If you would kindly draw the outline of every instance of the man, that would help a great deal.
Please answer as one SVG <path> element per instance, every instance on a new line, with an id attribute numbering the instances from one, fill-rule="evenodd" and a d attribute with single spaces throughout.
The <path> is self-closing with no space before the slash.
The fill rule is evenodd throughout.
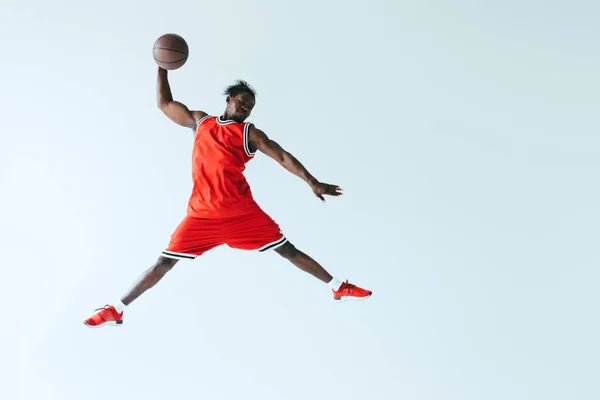
<path id="1" fill-rule="evenodd" d="M 302 270 L 311 274 L 325 283 L 332 289 L 334 300 L 365 299 L 371 296 L 372 292 L 334 278 L 319 264 L 288 241 L 276 223 L 254 201 L 250 188 L 243 174 L 245 164 L 259 151 L 274 159 L 287 170 L 307 182 L 314 193 L 321 201 L 325 201 L 324 196 L 338 196 L 342 194 L 340 187 L 320 182 L 312 176 L 298 160 L 251 123 L 244 122 L 250 115 L 255 105 L 256 93 L 245 81 L 239 81 L 226 89 L 226 108 L 222 116 L 216 117 L 201 111 L 191 111 L 183 104 L 173 100 L 166 70 L 159 67 L 157 85 L 158 106 L 166 116 L 178 124 L 192 129 L 195 135 L 192 162 L 193 189 L 187 208 L 187 215 L 173 233 L 169 245 L 151 268 L 147 270 L 124 296 L 113 305 L 107 305 L 83 323 L 90 327 L 122 326 L 124 309 L 143 293 L 155 285 L 180 259 L 192 259 L 215 247 L 225 244 L 233 248 L 262 251 L 273 250 Z"/>

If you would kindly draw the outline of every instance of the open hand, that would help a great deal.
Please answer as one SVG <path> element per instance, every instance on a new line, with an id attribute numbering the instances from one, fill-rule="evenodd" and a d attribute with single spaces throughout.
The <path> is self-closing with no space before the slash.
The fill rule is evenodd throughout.
<path id="1" fill-rule="evenodd" d="M 311 186 L 314 194 L 323 202 L 325 201 L 324 195 L 334 196 L 338 196 L 343 195 L 342 190 L 339 186 L 318 182 L 317 182 Z"/>

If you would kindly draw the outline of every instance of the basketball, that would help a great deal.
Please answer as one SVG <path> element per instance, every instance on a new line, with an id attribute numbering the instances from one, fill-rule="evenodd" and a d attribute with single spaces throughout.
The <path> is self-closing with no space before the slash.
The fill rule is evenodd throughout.
<path id="1" fill-rule="evenodd" d="M 162 68 L 168 70 L 174 70 L 179 68 L 184 65 L 188 58 L 189 50 L 187 43 L 182 37 L 176 34 L 169 33 L 161 36 L 155 41 L 153 48 L 153 56 L 156 63 Z"/>

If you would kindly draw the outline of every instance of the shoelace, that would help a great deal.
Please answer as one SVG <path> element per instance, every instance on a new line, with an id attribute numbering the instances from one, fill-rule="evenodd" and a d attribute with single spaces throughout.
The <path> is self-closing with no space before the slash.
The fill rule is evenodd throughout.
<path id="1" fill-rule="evenodd" d="M 349 291 L 347 292 L 351 294 L 356 286 L 352 284 L 351 285 L 347 279 L 344 283 L 346 286 L 345 290 Z"/>
<path id="2" fill-rule="evenodd" d="M 110 305 L 105 305 L 105 306 L 101 308 L 95 309 L 95 311 L 107 310 L 107 312 L 110 308 Z"/>

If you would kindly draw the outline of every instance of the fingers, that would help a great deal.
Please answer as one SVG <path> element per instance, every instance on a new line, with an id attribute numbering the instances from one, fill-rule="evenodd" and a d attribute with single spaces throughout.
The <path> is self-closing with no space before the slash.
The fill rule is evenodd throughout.
<path id="1" fill-rule="evenodd" d="M 339 196 L 343 194 L 343 189 L 336 185 L 326 184 L 325 185 L 325 194 L 333 196 Z"/>
<path id="2" fill-rule="evenodd" d="M 319 183 L 317 187 L 313 188 L 314 193 L 322 202 L 326 202 L 325 201 L 324 195 L 337 197 L 338 196 L 343 195 L 343 189 L 337 185 L 328 184 L 324 183 Z"/>
<path id="3" fill-rule="evenodd" d="M 322 185 L 329 188 L 334 188 L 339 190 L 343 190 L 342 188 L 337 185 L 330 184 L 324 183 Z"/>

